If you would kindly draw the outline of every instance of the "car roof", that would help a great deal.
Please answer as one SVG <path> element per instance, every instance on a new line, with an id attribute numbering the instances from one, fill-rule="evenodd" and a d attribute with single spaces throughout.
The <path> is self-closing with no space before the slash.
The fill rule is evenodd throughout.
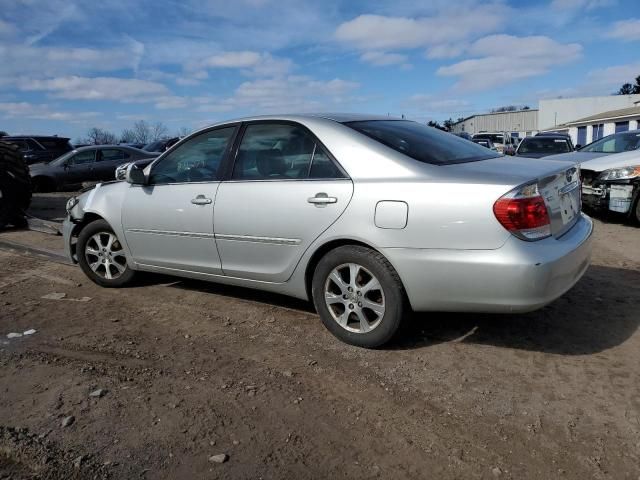
<path id="1" fill-rule="evenodd" d="M 4 139 L 53 139 L 65 141 L 69 141 L 71 139 L 66 137 L 61 137 L 53 135 L 11 135 L 2 137 L 0 138 Z"/>
<path id="2" fill-rule="evenodd" d="M 222 122 L 225 123 L 243 122 L 265 120 L 285 120 L 296 121 L 321 118 L 322 119 L 331 120 L 340 123 L 345 123 L 355 121 L 390 120 L 404 120 L 401 118 L 382 115 L 350 113 L 295 113 L 293 114 L 284 114 L 262 115 L 237 118 Z"/>

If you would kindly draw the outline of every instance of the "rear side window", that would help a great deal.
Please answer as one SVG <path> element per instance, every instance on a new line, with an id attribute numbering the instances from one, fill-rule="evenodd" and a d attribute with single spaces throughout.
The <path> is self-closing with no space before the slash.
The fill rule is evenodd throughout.
<path id="1" fill-rule="evenodd" d="M 120 149 L 103 149 L 100 156 L 99 161 L 116 161 L 128 159 L 130 155 L 124 151 Z"/>
<path id="2" fill-rule="evenodd" d="M 236 180 L 277 180 L 318 178 L 343 178 L 342 174 L 312 135 L 301 126 L 291 124 L 266 123 L 262 124 L 251 124 L 247 126 L 240 144 L 234 167 L 232 178 Z"/>
<path id="3" fill-rule="evenodd" d="M 72 149 L 69 143 L 68 139 L 58 138 L 43 138 L 39 137 L 35 139 L 46 149 L 49 150 L 56 150 L 69 151 Z"/>
<path id="4" fill-rule="evenodd" d="M 385 145 L 418 161 L 435 165 L 444 165 L 482 160 L 490 158 L 499 157 L 499 155 L 482 146 L 443 131 L 415 122 L 403 120 L 375 120 L 369 121 L 347 122 L 346 125 L 363 134 Z"/>

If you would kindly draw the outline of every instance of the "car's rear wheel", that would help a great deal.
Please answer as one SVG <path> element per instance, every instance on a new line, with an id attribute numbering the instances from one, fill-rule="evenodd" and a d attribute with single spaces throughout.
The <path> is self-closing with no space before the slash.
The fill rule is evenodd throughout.
<path id="1" fill-rule="evenodd" d="M 388 342 L 398 330 L 404 316 L 408 309 L 403 286 L 397 273 L 384 256 L 373 250 L 360 246 L 350 245 L 337 248 L 326 254 L 320 261 L 315 270 L 312 282 L 312 294 L 315 306 L 324 324 L 330 332 L 343 341 L 350 344 L 368 348 L 378 347 Z"/>
<path id="2" fill-rule="evenodd" d="M 128 266 L 123 246 L 106 220 L 97 220 L 87 225 L 80 233 L 77 244 L 77 254 L 78 262 L 85 274 L 95 283 L 104 287 L 120 287 L 130 283 L 135 275 L 135 271 Z"/>

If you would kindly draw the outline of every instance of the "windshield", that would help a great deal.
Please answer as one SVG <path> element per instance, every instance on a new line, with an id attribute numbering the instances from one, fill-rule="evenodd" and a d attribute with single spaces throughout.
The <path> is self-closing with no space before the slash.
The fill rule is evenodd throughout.
<path id="1" fill-rule="evenodd" d="M 613 134 L 596 141 L 580 149 L 581 152 L 614 153 L 618 153 L 626 151 L 631 151 L 640 148 L 640 131 L 636 131 L 632 132 L 628 132 Z"/>
<path id="2" fill-rule="evenodd" d="M 544 137 L 532 137 L 523 139 L 519 147 L 518 152 L 520 154 L 525 154 L 529 153 L 550 155 L 555 154 L 566 153 L 572 151 L 567 139 Z"/>
<path id="3" fill-rule="evenodd" d="M 421 162 L 437 165 L 444 165 L 482 160 L 499 156 L 479 145 L 443 131 L 416 122 L 404 120 L 373 120 L 344 123 L 345 125 L 395 150 Z"/>
<path id="4" fill-rule="evenodd" d="M 498 134 L 480 133 L 482 134 L 477 134 L 473 136 L 473 140 L 480 139 L 491 140 L 493 144 L 497 143 L 502 144 L 504 143 L 504 137 L 502 134 Z"/>
<path id="5" fill-rule="evenodd" d="M 50 164 L 55 166 L 63 164 L 66 160 L 76 153 L 77 153 L 77 150 L 73 150 L 71 151 L 66 153 L 58 157 L 50 162 Z"/>

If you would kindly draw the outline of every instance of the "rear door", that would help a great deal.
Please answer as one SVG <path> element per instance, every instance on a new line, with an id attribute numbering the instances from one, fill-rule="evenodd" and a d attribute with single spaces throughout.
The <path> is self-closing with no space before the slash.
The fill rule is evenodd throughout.
<path id="1" fill-rule="evenodd" d="M 294 122 L 252 122 L 244 125 L 233 168 L 228 178 L 222 182 L 217 193 L 214 216 L 215 235 L 224 275 L 273 282 L 284 282 L 290 277 L 296 265 L 309 245 L 342 214 L 351 199 L 353 188 L 351 181 L 327 151 L 308 129 Z"/>
<path id="2" fill-rule="evenodd" d="M 92 180 L 101 181 L 113 180 L 115 177 L 115 171 L 116 167 L 129 161 L 130 155 L 126 150 L 119 148 L 103 148 L 98 151 L 98 156 L 91 174 Z"/>

